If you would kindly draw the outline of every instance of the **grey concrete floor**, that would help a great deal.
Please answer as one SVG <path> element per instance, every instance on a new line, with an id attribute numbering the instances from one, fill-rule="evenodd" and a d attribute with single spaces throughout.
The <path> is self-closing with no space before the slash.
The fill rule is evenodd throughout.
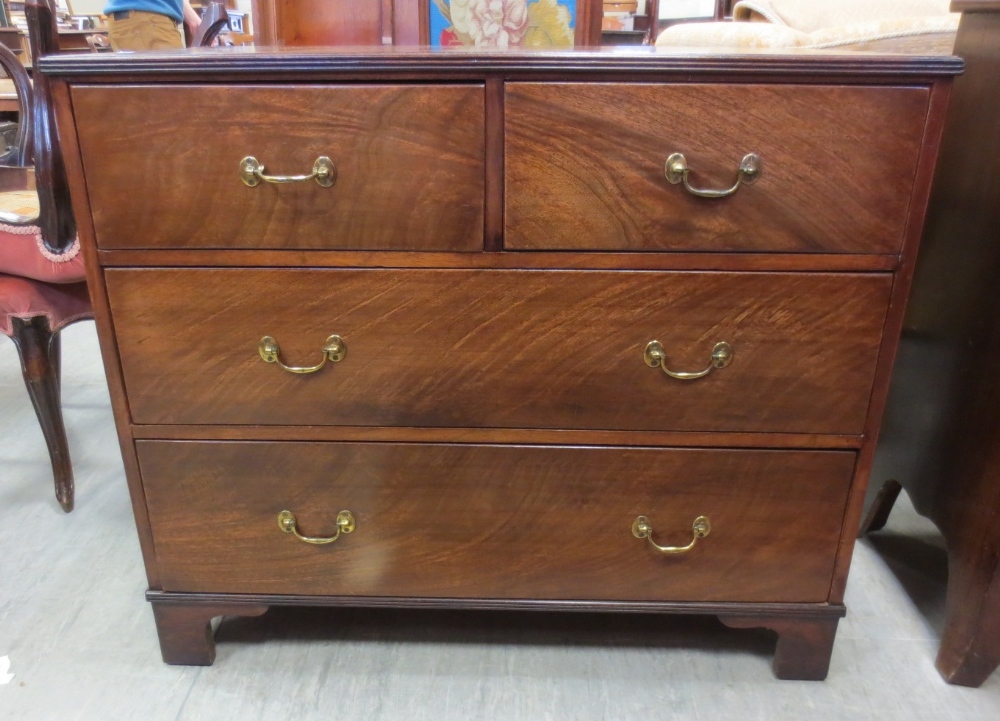
<path id="1" fill-rule="evenodd" d="M 6 684 L 0 662 L 0 720 L 249 719 L 470 720 L 479 719 L 677 719 L 704 721 L 904 719 L 908 721 L 1000 720 L 1000 671 L 980 689 L 949 687 L 933 667 L 943 615 L 946 568 L 942 543 L 932 526 L 901 501 L 885 531 L 858 545 L 848 590 L 848 616 L 840 625 L 829 678 L 823 683 L 776 681 L 769 670 L 774 637 L 766 631 L 724 629 L 715 619 L 556 614 L 274 609 L 260 619 L 226 619 L 219 626 L 217 664 L 209 668 L 170 667 L 160 661 L 151 612 L 143 597 L 145 581 L 93 325 L 83 322 L 64 332 L 64 406 L 77 482 L 77 510 L 65 516 L 55 503 L 45 445 L 20 378 L 13 343 L 0 338 L 0 657 L 8 657 L 13 678 Z"/>

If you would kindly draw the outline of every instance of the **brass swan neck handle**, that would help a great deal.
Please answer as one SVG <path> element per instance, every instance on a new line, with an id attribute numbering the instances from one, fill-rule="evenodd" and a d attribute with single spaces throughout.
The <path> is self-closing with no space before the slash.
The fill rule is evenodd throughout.
<path id="1" fill-rule="evenodd" d="M 279 527 L 283 532 L 292 534 L 302 542 L 313 545 L 324 545 L 335 542 L 342 533 L 352 533 L 356 526 L 355 518 L 352 512 L 348 510 L 341 511 L 336 518 L 336 531 L 334 535 L 327 537 L 312 537 L 301 534 L 297 526 L 297 519 L 291 511 L 284 510 L 279 513 L 277 518 Z"/>
<path id="2" fill-rule="evenodd" d="M 743 185 L 751 185 L 759 178 L 763 171 L 762 162 L 759 156 L 753 153 L 749 153 L 744 156 L 738 168 L 736 181 L 730 188 L 722 190 L 702 189 L 693 187 L 689 181 L 690 168 L 685 157 L 682 153 L 673 153 L 667 159 L 664 166 L 664 173 L 667 180 L 672 184 L 682 184 L 687 191 L 693 195 L 705 198 L 723 198 L 734 194 Z"/>
<path id="3" fill-rule="evenodd" d="M 653 548 L 664 554 L 682 554 L 691 551 L 695 546 L 698 540 L 707 537 L 711 530 L 711 524 L 707 516 L 698 516 L 694 521 L 691 528 L 693 535 L 691 542 L 684 546 L 661 546 L 652 539 L 653 529 L 647 517 L 639 515 L 632 523 L 632 535 L 639 539 L 646 539 Z"/>
<path id="4" fill-rule="evenodd" d="M 734 350 L 728 342 L 719 342 L 714 347 L 708 367 L 700 371 L 690 372 L 672 371 L 666 367 L 666 354 L 662 344 L 657 339 L 648 343 L 644 351 L 644 360 L 647 366 L 654 368 L 659 367 L 666 375 L 679 380 L 694 380 L 708 375 L 712 370 L 724 368 L 730 364 L 734 355 Z"/>
<path id="5" fill-rule="evenodd" d="M 340 362 L 346 354 L 346 342 L 338 335 L 330 335 L 322 348 L 323 357 L 318 364 L 311 366 L 289 366 L 280 360 L 280 347 L 277 341 L 271 336 L 263 336 L 258 345 L 258 351 L 261 358 L 268 363 L 275 363 L 287 372 L 295 374 L 307 374 L 314 373 L 323 368 L 328 361 L 335 363 Z"/>
<path id="6" fill-rule="evenodd" d="M 277 184 L 283 184 L 313 180 L 322 187 L 332 187 L 337 180 L 337 168 L 331 159 L 325 156 L 321 156 L 316 159 L 311 173 L 299 175 L 265 175 L 265 166 L 253 156 L 246 156 L 240 161 L 239 170 L 240 178 L 244 184 L 250 187 L 256 187 L 262 182 Z"/>

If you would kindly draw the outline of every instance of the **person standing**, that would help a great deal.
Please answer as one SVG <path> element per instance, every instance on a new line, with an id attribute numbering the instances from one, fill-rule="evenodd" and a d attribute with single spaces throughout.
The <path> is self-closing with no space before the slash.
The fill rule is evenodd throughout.
<path id="1" fill-rule="evenodd" d="M 180 48 L 185 46 L 181 25 L 182 21 L 187 24 L 193 34 L 200 24 L 200 19 L 188 0 L 109 0 L 104 11 L 108 18 L 108 37 L 113 50 L 141 51 Z"/>

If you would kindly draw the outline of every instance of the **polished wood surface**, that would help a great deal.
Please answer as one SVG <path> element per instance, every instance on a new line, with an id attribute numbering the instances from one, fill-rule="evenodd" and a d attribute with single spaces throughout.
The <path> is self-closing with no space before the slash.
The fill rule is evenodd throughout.
<path id="1" fill-rule="evenodd" d="M 254 0 L 255 41 L 263 45 L 314 46 L 345 45 L 378 45 L 382 43 L 383 24 L 382 13 L 382 0 Z"/>
<path id="2" fill-rule="evenodd" d="M 30 117 L 22 115 L 22 122 L 32 123 L 31 156 L 35 169 L 39 206 L 37 225 L 41 228 L 42 242 L 51 253 L 60 254 L 69 250 L 76 240 L 77 226 L 71 207 L 69 184 L 61 144 L 61 139 L 56 127 L 51 82 L 45 75 L 35 73 L 33 80 L 33 111 Z M 59 55 L 60 43 L 52 0 L 26 0 L 25 13 L 30 29 L 29 38 L 32 62 L 37 63 L 41 56 Z"/>
<path id="3" fill-rule="evenodd" d="M 859 512 L 934 166 L 950 75 L 962 67 L 957 59 L 785 53 L 732 56 L 708 52 L 435 53 L 422 50 L 240 50 L 229 52 L 41 62 L 53 76 L 67 133 L 81 142 L 71 162 L 83 242 L 96 263 L 105 352 L 150 585 L 150 602 L 214 608 L 298 604 L 701 612 L 778 630 L 777 675 L 818 679 L 828 660 L 853 545 L 852 518 Z M 901 215 L 872 220 L 851 248 L 756 248 L 750 253 L 597 247 L 590 252 L 511 250 L 504 204 L 511 194 L 509 92 L 525 83 L 548 83 L 552 89 L 621 87 L 623 103 L 633 88 L 770 88 L 793 104 L 796 88 L 816 92 L 815 99 L 862 97 L 894 106 L 911 154 L 911 176 L 892 179 L 887 208 L 906 208 Z M 476 88 L 479 123 L 476 252 L 462 248 L 156 244 L 97 248 L 106 236 L 91 219 L 111 207 L 92 192 L 98 173 L 86 159 L 86 137 L 96 137 L 97 113 L 78 113 L 77 96 L 141 84 L 150 95 L 197 86 L 223 93 L 250 88 L 279 92 L 384 86 Z M 313 454 L 346 453 L 359 448 L 350 468 L 371 479 L 393 463 L 396 491 L 379 503 L 398 519 L 422 512 L 419 533 L 453 533 L 469 527 L 428 525 L 426 513 L 464 500 L 494 524 L 519 511 L 540 518 L 545 498 L 583 513 L 595 497 L 616 508 L 627 501 L 618 490 L 663 491 L 663 509 L 672 510 L 671 497 L 723 502 L 742 530 L 800 523 L 827 539 L 800 558 L 774 534 L 780 565 L 767 545 L 740 544 L 744 560 L 704 572 L 706 593 L 731 593 L 727 601 L 711 601 L 672 576 L 658 594 L 637 598 L 635 589 L 585 597 L 584 583 L 607 567 L 584 562 L 572 540 L 544 558 L 567 576 L 528 578 L 539 594 L 514 597 L 495 574 L 470 561 L 475 544 L 502 543 L 512 524 L 487 538 L 450 536 L 438 557 L 466 558 L 459 583 L 476 589 L 458 596 L 405 568 L 382 579 L 384 586 L 343 596 L 326 571 L 288 576 L 280 591 L 252 592 L 242 583 L 274 583 L 272 574 L 230 571 L 226 592 L 199 591 L 188 584 L 219 580 L 183 550 L 165 560 L 159 534 L 194 548 L 197 522 L 174 494 L 186 487 L 207 506 L 220 501 L 218 533 L 245 534 L 247 508 L 301 488 L 316 500 L 302 529 L 312 533 L 349 487 L 377 496 L 382 486 L 359 483 Z M 722 328 L 741 335 L 733 364 L 694 383 L 676 382 L 642 363 L 643 332 L 661 329 L 669 360 L 683 370 L 701 370 Z M 265 331 L 278 339 L 287 363 L 314 363 L 325 336 L 337 332 L 347 338 L 347 357 L 316 375 L 293 378 L 257 356 L 257 343 Z M 169 619 L 163 647 L 179 657 L 206 662 L 205 610 Z M 646 459 L 710 458 L 700 467 L 714 478 L 682 491 L 664 463 L 621 461 L 638 455 Z M 357 212 L 380 212 L 374 231 L 390 233 L 398 207 L 367 197 Z M 875 125 L 857 124 L 858 142 L 899 163 L 899 142 L 872 143 Z M 843 177 L 885 162 L 844 152 L 829 172 Z M 742 582 L 741 568 L 774 562 L 779 570 Z M 763 142 L 774 143 L 780 129 L 747 116 Z M 213 541 L 215 552 L 195 550 L 210 568 L 233 549 Z M 364 537 L 358 531 L 319 551 L 339 553 Z M 370 555 L 353 578 L 364 581 L 382 572 Z M 844 118 L 844 110 L 806 108 L 804 118 Z M 718 479 L 737 457 L 751 458 L 745 472 Z M 892 247 L 878 251 L 874 226 L 891 230 Z M 261 527 L 304 548 L 278 529 L 274 507 Z M 711 410 L 693 400 L 729 383 L 729 396 L 710 395 Z M 157 337 L 147 327 L 169 316 L 174 331 Z M 135 182 L 152 196 L 161 191 L 147 173 Z M 202 121 L 193 112 L 178 116 L 178 128 Z M 201 449 L 178 467 L 179 447 Z M 327 325 L 347 319 L 354 323 L 348 334 Z M 781 509 L 798 497 L 803 508 L 788 515 Z M 239 219 L 218 231 L 232 241 Z M 592 537 L 593 522 L 568 536 Z M 150 423 L 147 411 L 176 416 Z M 302 390 L 338 386 L 336 394 Z M 243 454 L 260 447 L 261 460 Z"/>
<path id="4" fill-rule="evenodd" d="M 87 276 L 87 285 L 92 301 L 103 364 L 105 368 L 111 405 L 120 449 L 145 572 L 150 587 L 157 587 L 159 583 L 155 562 L 155 552 L 149 527 L 144 494 L 136 457 L 120 363 L 108 305 L 103 273 L 98 258 L 89 203 L 85 193 L 74 192 L 72 198 L 74 213 L 80 220 L 78 225 Z M 55 108 L 60 128 L 73 127 L 72 108 L 68 84 L 55 82 L 52 87 Z M 76 132 L 70 132 L 63 135 L 64 158 L 68 174 L 73 178 L 83 178 L 83 169 Z"/>
<path id="5" fill-rule="evenodd" d="M 834 580 L 830 593 L 831 603 L 843 603 L 855 544 L 856 532 L 863 510 L 865 493 L 874 455 L 903 324 L 906 305 L 928 209 L 928 201 L 937 165 L 938 151 L 951 91 L 951 84 L 937 83 L 932 86 L 927 117 L 926 139 L 922 149 L 912 190 L 910 212 L 906 221 L 904 233 L 904 250 L 899 268 L 896 272 L 883 337 L 887 339 L 880 351 L 873 390 L 864 432 L 866 440 L 859 455 L 854 477 L 860 481 L 853 484 L 844 523 Z"/>
<path id="6" fill-rule="evenodd" d="M 179 250 L 117 250 L 97 251 L 103 267 L 286 267 L 452 268 L 580 270 L 710 270 L 748 272 L 760 271 L 783 272 L 853 272 L 896 271 L 902 266 L 899 255 L 796 254 L 786 253 L 748 253 L 744 254 L 627 252 L 561 252 L 527 251 L 476 253 L 459 252 L 355 251 L 329 251 L 249 250 L 240 251 L 204 250 L 195 253 Z"/>
<path id="7" fill-rule="evenodd" d="M 164 590 L 351 595 L 384 595 L 786 602 L 818 602 L 825 599 L 855 454 L 842 452 L 693 451 L 440 445 L 211 443 L 139 441 L 138 449 Z M 632 535 L 631 524 L 637 515 L 649 516 L 660 544 L 687 545 L 696 516 L 709 516 L 713 530 L 687 554 L 666 557 Z M 348 508 L 356 517 L 357 529 L 325 547 L 307 545 L 280 530 L 276 514 L 291 509 L 304 535 L 329 536 L 337 513 Z"/>
<path id="8" fill-rule="evenodd" d="M 889 275 L 676 273 L 382 270 L 111 270 L 105 273 L 134 423 L 309 424 L 778 432 L 856 434 L 863 428 L 891 283 Z M 340 334 L 348 346 L 345 359 L 311 375 L 289 374 L 257 357 L 257 344 L 265 334 L 277 338 L 285 364 L 313 366 L 328 335 Z M 652 339 L 663 342 L 672 370 L 699 371 L 707 367 L 716 342 L 730 342 L 736 356 L 730 365 L 695 381 L 676 380 L 644 364 L 643 349 Z"/>
<path id="9" fill-rule="evenodd" d="M 46 318 L 41 315 L 27 320 L 11 318 L 12 331 L 11 338 L 16 345 L 26 388 L 42 430 L 52 467 L 56 498 L 65 513 L 72 512 L 74 505 L 74 477 L 62 411 L 61 396 L 61 342 L 58 332 L 52 331 Z"/>
<path id="10" fill-rule="evenodd" d="M 1000 4 L 993 2 L 962 2 L 959 9 L 974 11 L 962 18 L 955 49 L 967 62 L 967 72 L 955 83 L 925 235 L 900 348 L 899 369 L 893 382 L 878 453 L 874 464 L 869 512 L 861 532 L 878 530 L 884 524 L 901 483 L 918 512 L 930 518 L 943 533 L 949 550 L 945 624 L 935 665 L 949 683 L 979 687 L 1000 665 L 1000 447 L 1000 385 L 997 381 L 995 356 L 1000 347 L 1000 308 L 995 279 L 1000 266 L 1000 187 L 992 180 L 997 171 L 1000 143 L 995 127 L 1000 111 L 1000 96 L 995 87 L 1000 67 Z"/>
<path id="11" fill-rule="evenodd" d="M 509 83 L 504 111 L 508 129 L 506 149 L 505 247 L 512 249 L 609 250 L 679 250 L 898 253 L 923 132 L 928 93 L 924 88 L 879 88 L 742 85 L 654 85 Z M 725 199 L 699 198 L 664 178 L 664 161 L 675 151 L 685 154 L 695 188 L 724 189 L 733 185 L 741 159 L 751 151 L 760 157 L 764 168 L 758 180 Z M 892 127 L 893 133 L 867 133 L 870 127 Z"/>
<path id="12" fill-rule="evenodd" d="M 817 618 L 782 618 L 762 619 L 758 616 L 733 616 L 722 614 L 718 618 L 726 625 L 733 628 L 755 628 L 763 626 L 779 633 L 773 663 L 774 673 L 778 678 L 792 680 L 823 680 L 827 678 L 839 617 Z"/>
<path id="13" fill-rule="evenodd" d="M 484 87 L 475 84 L 463 86 L 245 87 L 90 87 L 73 89 L 74 110 L 81 128 L 80 141 L 84 164 L 102 168 L 88 184 L 100 248 L 200 247 L 207 248 L 305 248 L 457 250 L 482 250 L 484 183 Z M 248 188 L 239 177 L 240 159 L 253 154 L 271 175 L 309 174 L 317 157 L 329 156 L 337 166 L 336 183 L 327 189 L 312 181 Z M 209 144 L 191 142 L 221 128 L 228 128 Z M 113 127 L 102 122 L 109 106 L 117 108 Z M 191 107 L 204 107 L 192 117 Z M 130 203 L 118 202 L 128 194 Z"/>
<path id="14" fill-rule="evenodd" d="M 216 616 L 260 616 L 268 610 L 267 605 L 237 604 L 232 603 L 219 606 L 196 606 L 165 602 L 154 602 L 152 608 L 164 663 L 183 665 L 211 665 L 215 659 L 215 647 L 211 622 Z"/>
<path id="15" fill-rule="evenodd" d="M 223 615 L 244 616 L 260 615 L 269 607 L 300 606 L 321 606 L 382 609 L 538 611 L 555 612 L 620 613 L 694 615 L 717 614 L 724 624 L 736 628 L 766 627 L 779 633 L 774 664 L 777 676 L 785 679 L 820 680 L 816 670 L 828 666 L 837 621 L 845 615 L 845 606 L 835 604 L 710 602 L 590 600 L 371 596 L 315 596 L 280 594 L 223 594 L 150 591 L 145 595 L 154 608 L 167 607 L 167 613 L 154 610 L 162 648 L 180 663 L 191 665 L 209 665 L 214 657 L 214 640 L 206 631 L 207 619 Z"/>
<path id="16" fill-rule="evenodd" d="M 90 54 L 51 56 L 39 61 L 42 71 L 72 82 L 110 80 L 132 83 L 144 78 L 169 81 L 213 78 L 225 82 L 260 81 L 263 76 L 301 81 L 347 77 L 369 81 L 391 82 L 396 78 L 415 80 L 477 78 L 502 73 L 505 80 L 516 81 L 533 77 L 552 81 L 581 80 L 594 82 L 603 77 L 627 80 L 694 82 L 771 81 L 786 84 L 811 84 L 821 80 L 867 85 L 894 83 L 923 86 L 937 79 L 949 79 L 962 71 L 962 60 L 949 56 L 880 55 L 843 51 L 827 51 L 803 54 L 799 49 L 773 50 L 766 53 L 733 53 L 701 49 L 666 49 L 643 47 L 541 51 L 443 51 L 433 48 L 382 48 L 360 47 L 313 48 L 279 47 L 233 47 L 204 52 L 168 51 L 142 55 Z"/>

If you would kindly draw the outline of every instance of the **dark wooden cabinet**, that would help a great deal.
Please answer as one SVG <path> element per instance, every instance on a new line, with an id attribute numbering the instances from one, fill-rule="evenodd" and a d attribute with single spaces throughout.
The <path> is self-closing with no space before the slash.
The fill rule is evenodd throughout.
<path id="1" fill-rule="evenodd" d="M 871 512 L 861 531 L 881 529 L 902 483 L 918 512 L 930 518 L 943 533 L 948 549 L 946 616 L 936 666 L 948 682 L 979 687 L 1000 664 L 1000 445 L 1000 391 L 995 354 L 1000 347 L 1000 300 L 995 287 L 1000 265 L 1000 187 L 994 179 L 1000 157 L 1000 136 L 996 131 L 1000 97 L 994 86 L 1000 69 L 1000 2 L 981 0 L 955 0 L 952 9 L 964 11 L 954 51 L 966 60 L 966 72 L 956 80 L 954 97 L 948 115 L 920 260 L 915 270 L 913 290 L 900 347 L 900 357 L 872 476 Z"/>
<path id="2" fill-rule="evenodd" d="M 299 604 L 668 612 L 717 615 L 733 627 L 770 627 L 779 633 L 774 669 L 781 678 L 825 678 L 900 325 L 956 59 L 840 55 L 692 56 L 653 51 L 489 54 L 389 51 L 258 51 L 43 59 L 54 88 L 122 445 L 164 657 L 170 663 L 210 663 L 215 656 L 207 622 L 221 614 L 257 615 L 271 605 Z M 235 126 L 195 153 L 184 141 L 228 120 Z M 120 106 L 127 121 L 108 131 L 101 108 Z M 313 171 L 317 157 L 328 157 L 335 170 Z M 247 155 L 264 165 L 247 175 Z"/>

